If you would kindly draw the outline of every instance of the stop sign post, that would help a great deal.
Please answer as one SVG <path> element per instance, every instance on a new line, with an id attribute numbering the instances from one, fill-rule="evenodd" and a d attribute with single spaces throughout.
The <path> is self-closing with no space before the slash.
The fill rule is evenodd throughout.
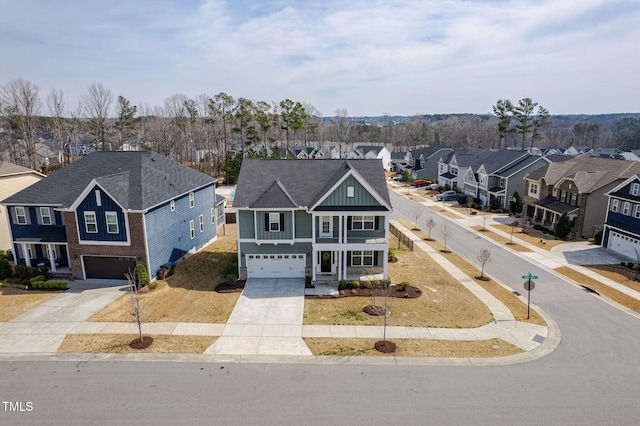
<path id="1" fill-rule="evenodd" d="M 528 280 L 524 282 L 524 287 L 528 292 L 528 298 L 527 319 L 531 318 L 530 317 L 530 299 L 531 289 L 532 291 L 535 287 L 535 282 L 531 281 L 538 278 L 538 276 L 534 275 L 532 275 L 529 271 L 528 275 L 523 275 L 522 278 Z"/>

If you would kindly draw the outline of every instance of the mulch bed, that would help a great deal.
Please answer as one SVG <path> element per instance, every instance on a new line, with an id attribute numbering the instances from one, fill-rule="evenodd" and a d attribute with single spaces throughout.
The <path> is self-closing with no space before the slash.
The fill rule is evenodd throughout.
<path id="1" fill-rule="evenodd" d="M 394 353 L 396 350 L 396 344 L 387 340 L 383 340 L 385 341 L 379 341 L 374 344 L 374 348 L 378 351 L 384 353 Z"/>
<path id="2" fill-rule="evenodd" d="M 304 298 L 313 299 L 324 299 L 348 297 L 370 297 L 374 295 L 377 297 L 383 297 L 385 294 L 384 289 L 358 288 L 354 289 L 348 288 L 344 290 L 340 290 L 338 295 L 308 295 Z M 403 290 L 401 286 L 397 285 L 389 287 L 389 297 L 402 298 L 419 298 L 422 294 L 422 290 L 413 286 L 408 286 L 406 290 Z"/>
<path id="3" fill-rule="evenodd" d="M 246 281 L 247 280 L 239 280 L 234 283 L 235 284 L 230 285 L 226 282 L 221 283 L 219 284 L 215 287 L 215 291 L 219 293 L 230 293 L 241 292 L 244 288 Z"/>
<path id="4" fill-rule="evenodd" d="M 387 309 L 385 309 L 385 307 L 377 305 L 367 305 L 363 308 L 363 312 L 367 313 L 368 315 L 375 316 L 383 316 L 387 313 Z"/>
<path id="5" fill-rule="evenodd" d="M 136 349 L 139 350 L 148 348 L 153 342 L 153 338 L 147 336 L 143 336 L 143 340 L 142 341 L 138 338 L 134 339 L 129 345 L 132 349 Z"/>

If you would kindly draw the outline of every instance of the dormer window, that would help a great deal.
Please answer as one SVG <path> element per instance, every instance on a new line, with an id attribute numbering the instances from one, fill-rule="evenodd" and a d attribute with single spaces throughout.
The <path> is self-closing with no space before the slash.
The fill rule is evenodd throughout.
<path id="1" fill-rule="evenodd" d="M 638 183 L 634 183 L 632 186 L 631 191 L 631 195 L 635 196 L 639 196 L 638 195 L 640 191 L 640 184 Z"/>

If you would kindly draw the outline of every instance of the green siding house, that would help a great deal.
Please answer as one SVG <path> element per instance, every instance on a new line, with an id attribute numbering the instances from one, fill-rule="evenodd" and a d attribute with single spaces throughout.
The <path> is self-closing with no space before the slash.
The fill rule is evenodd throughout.
<path id="1" fill-rule="evenodd" d="M 240 173 L 234 203 L 237 213 L 238 251 L 239 274 L 241 278 L 301 278 L 309 276 L 313 282 L 323 281 L 387 279 L 389 220 L 392 209 L 381 160 L 302 160 L 244 159 Z"/>

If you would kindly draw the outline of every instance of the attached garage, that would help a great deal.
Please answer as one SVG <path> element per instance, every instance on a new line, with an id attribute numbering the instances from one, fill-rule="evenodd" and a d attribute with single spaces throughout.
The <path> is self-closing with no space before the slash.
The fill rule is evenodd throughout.
<path id="1" fill-rule="evenodd" d="M 246 256 L 247 278 L 305 278 L 305 268 L 306 264 L 305 255 L 301 254 L 274 254 L 266 255 L 248 254 Z"/>
<path id="2" fill-rule="evenodd" d="M 637 239 L 623 235 L 617 232 L 611 230 L 609 237 L 607 248 L 627 257 L 634 259 L 637 258 L 636 249 L 640 252 L 640 243 Z"/>
<path id="3" fill-rule="evenodd" d="M 124 274 L 130 271 L 133 272 L 136 265 L 136 260 L 132 257 L 112 257 L 90 256 L 83 256 L 83 260 L 85 275 L 87 279 L 91 278 L 96 279 L 117 279 L 122 280 L 126 279 Z"/>

